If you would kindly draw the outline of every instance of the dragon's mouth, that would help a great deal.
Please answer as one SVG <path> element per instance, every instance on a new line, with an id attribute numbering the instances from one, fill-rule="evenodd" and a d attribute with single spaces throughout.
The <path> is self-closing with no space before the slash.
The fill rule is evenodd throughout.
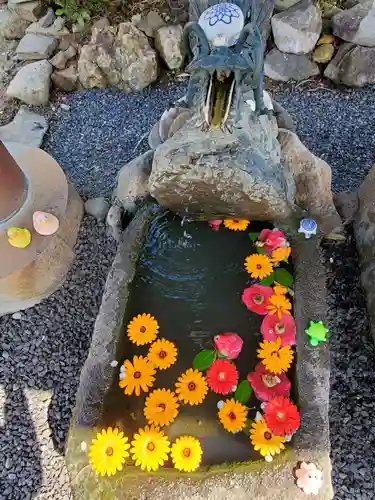
<path id="1" fill-rule="evenodd" d="M 210 127 L 219 128 L 225 124 L 228 118 L 233 98 L 235 86 L 235 76 L 233 72 L 223 71 L 214 71 L 210 78 L 205 106 L 205 120 Z"/>

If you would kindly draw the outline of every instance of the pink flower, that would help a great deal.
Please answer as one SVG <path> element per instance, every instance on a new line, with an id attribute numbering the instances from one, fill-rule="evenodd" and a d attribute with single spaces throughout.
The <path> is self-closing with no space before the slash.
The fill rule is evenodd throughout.
<path id="1" fill-rule="evenodd" d="M 261 332 L 263 336 L 264 340 L 275 342 L 279 337 L 281 341 L 281 347 L 289 345 L 294 345 L 296 342 L 296 326 L 293 316 L 283 313 L 280 320 L 277 315 L 272 315 L 268 314 L 263 320 L 261 327 Z"/>
<path id="2" fill-rule="evenodd" d="M 258 239 L 263 245 L 268 253 L 270 253 L 277 248 L 285 246 L 287 242 L 286 237 L 284 233 L 277 229 L 263 229 L 259 235 Z"/>
<path id="3" fill-rule="evenodd" d="M 236 333 L 223 333 L 225 334 L 218 335 L 214 337 L 215 346 L 217 351 L 222 355 L 231 360 L 233 360 L 237 358 L 242 350 L 243 342 L 242 338 Z"/>
<path id="4" fill-rule="evenodd" d="M 291 383 L 284 372 L 277 374 L 268 372 L 263 363 L 259 363 L 253 372 L 249 373 L 247 378 L 251 385 L 257 398 L 261 401 L 268 401 L 276 397 L 281 396 L 289 398 L 291 387 Z"/>
<path id="5" fill-rule="evenodd" d="M 213 229 L 213 230 L 218 231 L 221 224 L 222 224 L 222 220 L 212 220 L 208 221 L 209 226 Z"/>
<path id="6" fill-rule="evenodd" d="M 269 304 L 269 298 L 273 295 L 273 291 L 271 287 L 258 284 L 255 284 L 250 287 L 245 289 L 242 295 L 242 301 L 250 311 L 254 312 L 261 315 L 266 315 L 268 312 L 267 307 Z"/>

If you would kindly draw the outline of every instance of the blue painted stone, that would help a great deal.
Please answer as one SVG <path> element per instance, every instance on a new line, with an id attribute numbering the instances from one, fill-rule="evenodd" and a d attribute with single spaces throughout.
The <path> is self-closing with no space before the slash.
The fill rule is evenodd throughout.
<path id="1" fill-rule="evenodd" d="M 315 235 L 317 231 L 317 224 L 315 220 L 309 218 L 305 218 L 300 221 L 300 226 L 298 232 L 301 233 L 305 234 L 306 239 L 309 239 L 313 234 Z"/>
<path id="2" fill-rule="evenodd" d="M 221 3 L 212 6 L 204 11 L 200 16 L 199 23 L 205 32 L 208 39 L 212 46 L 231 46 L 235 44 L 244 26 L 244 16 L 242 10 L 237 5 L 229 3 Z"/>

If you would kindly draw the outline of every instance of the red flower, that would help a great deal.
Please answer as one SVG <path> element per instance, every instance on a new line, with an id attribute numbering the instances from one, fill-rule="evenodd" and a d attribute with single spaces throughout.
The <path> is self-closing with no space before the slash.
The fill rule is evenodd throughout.
<path id="1" fill-rule="evenodd" d="M 264 317 L 261 327 L 261 332 L 263 336 L 264 340 L 275 342 L 279 337 L 281 341 L 281 347 L 289 345 L 294 345 L 296 342 L 296 326 L 293 316 L 283 313 L 280 320 L 277 315 L 273 315 L 269 314 Z"/>
<path id="2" fill-rule="evenodd" d="M 263 229 L 259 235 L 258 239 L 263 245 L 268 253 L 270 253 L 277 248 L 284 246 L 287 242 L 286 237 L 284 233 L 277 229 Z"/>
<path id="3" fill-rule="evenodd" d="M 300 426 L 300 415 L 296 406 L 287 398 L 280 396 L 278 396 L 267 402 L 264 411 L 264 418 L 268 427 L 273 434 L 281 436 L 287 435 L 291 435 L 297 431 Z"/>
<path id="4" fill-rule="evenodd" d="M 278 396 L 290 397 L 291 383 L 284 372 L 282 372 L 276 375 L 266 370 L 266 369 L 262 362 L 256 366 L 254 371 L 248 374 L 248 379 L 254 391 L 256 397 L 261 401 L 268 401 Z"/>
<path id="5" fill-rule="evenodd" d="M 214 337 L 215 346 L 217 351 L 222 355 L 232 360 L 237 358 L 242 350 L 243 342 L 242 338 L 238 334 L 234 333 L 223 333 L 225 334 L 218 335 Z"/>
<path id="6" fill-rule="evenodd" d="M 222 220 L 212 220 L 208 221 L 209 226 L 213 229 L 213 230 L 218 231 L 221 224 L 222 224 Z"/>
<path id="7" fill-rule="evenodd" d="M 236 367 L 228 360 L 219 360 L 221 359 L 215 361 L 209 368 L 207 372 L 207 378 L 208 384 L 212 391 L 218 394 L 226 395 L 232 392 L 237 385 L 238 381 L 238 373 Z"/>
<path id="8" fill-rule="evenodd" d="M 258 284 L 255 284 L 250 287 L 245 289 L 242 295 L 242 301 L 250 311 L 254 312 L 261 315 L 266 315 L 269 311 L 266 309 L 269 304 L 269 298 L 273 295 L 273 291 L 271 287 Z"/>

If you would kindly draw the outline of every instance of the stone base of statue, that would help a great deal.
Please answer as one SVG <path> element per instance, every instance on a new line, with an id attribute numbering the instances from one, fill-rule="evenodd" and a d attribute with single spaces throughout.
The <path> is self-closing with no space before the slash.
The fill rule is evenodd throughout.
<path id="1" fill-rule="evenodd" d="M 23 147 L 19 144 L 7 143 L 6 147 L 24 173 L 27 181 L 27 195 L 23 204 L 15 213 L 0 223 L 0 315 L 10 313 L 33 306 L 52 293 L 62 284 L 75 257 L 74 248 L 83 212 L 83 204 L 78 194 L 73 186 L 69 184 L 61 168 L 53 158 L 40 149 Z M 54 214 L 59 220 L 59 229 L 53 235 L 43 236 L 37 233 L 33 228 L 32 216 L 35 211 L 42 211 Z M 15 248 L 8 243 L 7 229 L 11 227 L 27 228 L 32 234 L 31 243 L 25 248 Z"/>

